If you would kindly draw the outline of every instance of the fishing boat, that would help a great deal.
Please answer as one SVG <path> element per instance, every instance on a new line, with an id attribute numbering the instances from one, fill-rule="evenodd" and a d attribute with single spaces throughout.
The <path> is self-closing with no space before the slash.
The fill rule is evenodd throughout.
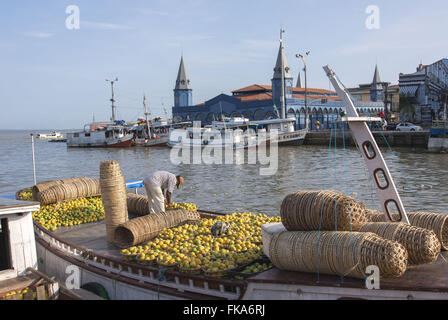
<path id="1" fill-rule="evenodd" d="M 182 122 L 174 123 L 169 122 L 160 118 L 155 119 L 144 122 L 139 122 L 139 125 L 130 130 L 134 133 L 133 146 L 142 147 L 163 147 L 168 145 L 169 139 L 170 131 L 176 129 L 186 128 L 191 126 L 191 122 L 186 121 Z"/>
<path id="2" fill-rule="evenodd" d="M 428 151 L 432 153 L 448 153 L 448 120 L 434 120 L 431 127 L 428 142 Z"/>
<path id="3" fill-rule="evenodd" d="M 44 140 L 51 140 L 60 139 L 64 139 L 64 135 L 60 132 L 54 131 L 48 134 L 39 133 L 36 137 L 39 139 Z"/>
<path id="4" fill-rule="evenodd" d="M 67 139 L 67 147 L 131 147 L 133 140 L 133 134 L 131 134 L 129 129 L 124 125 L 124 121 L 116 121 L 114 122 L 103 122 L 105 123 L 98 122 L 86 124 L 82 131 L 70 132 L 66 133 Z"/>

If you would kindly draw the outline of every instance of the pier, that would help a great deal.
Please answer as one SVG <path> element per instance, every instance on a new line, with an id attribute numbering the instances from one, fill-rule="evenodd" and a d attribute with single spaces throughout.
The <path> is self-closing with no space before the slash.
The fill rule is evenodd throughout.
<path id="1" fill-rule="evenodd" d="M 394 131 L 373 131 L 372 133 L 378 145 L 382 147 L 387 147 L 387 144 L 384 138 L 384 136 L 391 147 L 427 148 L 429 136 L 429 131 L 410 132 Z M 324 145 L 328 146 L 330 142 L 330 138 L 331 134 L 330 130 L 323 130 L 321 131 L 312 131 L 308 133 L 304 141 L 304 145 Z M 350 130 L 344 130 L 345 140 L 345 146 L 355 146 Z M 338 130 L 336 133 L 336 141 L 337 145 L 342 146 L 343 144 L 342 130 Z M 334 135 L 333 137 L 333 144 L 334 142 Z"/>

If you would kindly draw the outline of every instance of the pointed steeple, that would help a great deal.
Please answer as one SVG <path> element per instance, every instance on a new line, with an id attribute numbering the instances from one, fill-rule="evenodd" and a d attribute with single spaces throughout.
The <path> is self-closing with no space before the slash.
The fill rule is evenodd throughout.
<path id="1" fill-rule="evenodd" d="M 183 57 L 182 55 L 180 64 L 176 81 L 175 90 L 187 90 L 191 89 L 190 84 L 190 80 L 189 80 L 187 75 L 186 70 L 184 63 Z"/>
<path id="2" fill-rule="evenodd" d="M 299 72 L 296 86 L 297 88 L 301 88 L 303 87 L 301 78 L 301 74 L 299 70 Z"/>
<path id="3" fill-rule="evenodd" d="M 292 78 L 291 75 L 286 58 L 283 45 L 283 42 L 280 42 L 280 43 L 276 64 L 274 70 L 273 80 L 274 79 L 281 79 L 282 77 L 281 71 L 282 69 L 282 65 L 283 63 L 284 71 L 284 77 L 287 78 Z"/>
<path id="4" fill-rule="evenodd" d="M 377 101 L 384 101 L 384 90 L 383 85 L 380 79 L 378 68 L 377 64 L 375 67 L 375 71 L 374 75 L 370 89 L 370 92 L 371 100 L 376 102 Z"/>
<path id="5" fill-rule="evenodd" d="M 381 83 L 380 77 L 379 74 L 378 67 L 376 64 L 375 69 L 374 77 L 372 82 L 373 84 L 377 84 Z"/>

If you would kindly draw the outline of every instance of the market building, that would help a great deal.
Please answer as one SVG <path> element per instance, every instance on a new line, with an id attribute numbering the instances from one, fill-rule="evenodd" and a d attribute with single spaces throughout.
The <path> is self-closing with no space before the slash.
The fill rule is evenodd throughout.
<path id="1" fill-rule="evenodd" d="M 234 90 L 231 95 L 221 94 L 200 104 L 192 105 L 192 89 L 182 56 L 174 90 L 174 104 L 172 111 L 174 121 L 181 121 L 185 120 L 200 121 L 204 124 L 208 124 L 223 117 L 245 117 L 251 120 L 271 119 L 281 117 L 282 65 L 284 69 L 285 114 L 296 117 L 296 129 L 305 128 L 305 92 L 300 75 L 297 79 L 296 86 L 293 86 L 293 78 L 285 55 L 284 48 L 281 42 L 279 49 L 272 79 L 270 85 L 262 84 L 253 84 L 246 87 Z M 329 128 L 332 120 L 338 117 L 345 108 L 342 101 L 337 97 L 336 92 L 328 90 L 315 88 L 307 88 L 307 102 L 309 110 L 311 129 L 315 129 L 314 123 L 318 119 L 323 129 Z M 377 115 L 384 110 L 384 103 L 380 98 L 375 101 L 355 101 L 355 105 L 361 114 Z M 381 95 L 381 89 L 377 89 L 377 96 Z"/>

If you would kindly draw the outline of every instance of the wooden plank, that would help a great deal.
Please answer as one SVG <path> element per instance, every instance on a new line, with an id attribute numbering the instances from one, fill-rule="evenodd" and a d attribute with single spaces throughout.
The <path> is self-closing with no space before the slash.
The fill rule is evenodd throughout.
<path id="1" fill-rule="evenodd" d="M 42 285 L 36 288 L 37 296 L 37 300 L 47 300 L 46 292 L 45 287 L 46 286 Z"/>

